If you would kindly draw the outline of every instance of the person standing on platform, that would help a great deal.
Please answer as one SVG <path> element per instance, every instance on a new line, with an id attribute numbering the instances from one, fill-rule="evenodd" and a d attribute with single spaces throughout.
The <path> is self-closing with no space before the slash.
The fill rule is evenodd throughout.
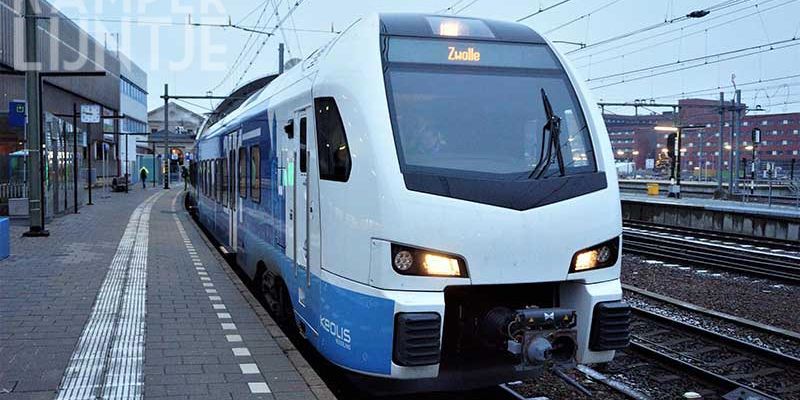
<path id="1" fill-rule="evenodd" d="M 181 177 L 183 180 L 184 186 L 184 190 L 187 190 L 188 188 L 188 180 L 189 176 L 188 169 L 184 166 L 185 167 L 181 167 Z"/>
<path id="2" fill-rule="evenodd" d="M 142 183 L 143 189 L 146 189 L 146 182 L 148 174 L 148 172 L 146 168 L 144 167 L 142 167 L 140 171 L 140 179 Z"/>

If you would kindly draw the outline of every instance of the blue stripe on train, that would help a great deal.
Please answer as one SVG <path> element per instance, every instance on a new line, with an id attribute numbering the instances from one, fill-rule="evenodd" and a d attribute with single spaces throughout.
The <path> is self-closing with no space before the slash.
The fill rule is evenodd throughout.
<path id="1" fill-rule="evenodd" d="M 261 258 L 270 265 L 278 265 L 290 292 L 295 309 L 308 326 L 308 339 L 322 355 L 334 363 L 349 369 L 368 373 L 389 375 L 391 371 L 394 317 L 394 301 L 367 295 L 331 284 L 313 276 L 311 288 L 306 288 L 306 270 L 299 270 L 296 277 L 292 260 L 285 254 L 286 232 L 286 193 L 278 188 L 282 184 L 276 142 L 277 122 L 273 115 L 270 124 L 260 120 L 243 121 L 244 132 L 257 127 L 263 129 L 258 141 L 262 158 L 261 167 L 262 184 L 262 197 L 260 203 L 253 203 L 251 198 L 243 202 L 243 219 L 238 232 L 239 243 L 246 254 L 237 255 L 245 270 L 253 271 L 255 260 L 248 257 Z M 228 219 L 221 206 L 214 201 L 200 196 L 199 207 L 201 221 L 221 243 L 228 243 Z M 222 154 L 222 136 L 201 144 L 203 158 L 214 158 Z M 304 289 L 307 299 L 305 307 L 300 305 L 298 294 L 300 288 Z M 254 144 L 248 141 L 247 146 Z"/>

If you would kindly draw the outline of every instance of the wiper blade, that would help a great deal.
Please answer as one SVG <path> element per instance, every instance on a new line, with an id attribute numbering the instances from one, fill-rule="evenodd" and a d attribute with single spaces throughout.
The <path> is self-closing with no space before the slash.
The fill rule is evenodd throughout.
<path id="1" fill-rule="evenodd" d="M 539 162 L 530 174 L 528 178 L 540 179 L 552 162 L 552 156 L 554 147 L 558 164 L 560 175 L 565 177 L 565 166 L 561 149 L 560 132 L 561 134 L 561 118 L 554 113 L 550 102 L 545 90 L 542 87 L 541 92 L 543 105 L 547 120 L 542 129 L 542 141 Z M 545 153 L 545 145 L 547 147 Z"/>

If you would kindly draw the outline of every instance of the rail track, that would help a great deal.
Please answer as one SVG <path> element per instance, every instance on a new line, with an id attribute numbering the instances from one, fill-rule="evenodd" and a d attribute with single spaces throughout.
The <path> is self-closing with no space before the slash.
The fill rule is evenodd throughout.
<path id="1" fill-rule="evenodd" d="M 695 237 L 702 241 L 708 241 L 712 243 L 756 249 L 778 253 L 785 252 L 791 255 L 800 255 L 800 243 L 791 241 L 767 238 L 758 238 L 750 236 L 744 236 L 721 232 L 715 232 L 693 228 L 666 226 L 662 225 L 630 220 L 624 220 L 624 227 L 630 229 L 645 230 L 645 231 L 662 233 L 666 235 L 684 237 Z"/>
<path id="2" fill-rule="evenodd" d="M 762 340 L 747 340 L 718 332 L 726 328 L 714 330 L 699 326 L 698 319 L 708 318 L 714 327 L 720 320 L 725 324 L 736 326 L 744 331 L 741 336 L 752 339 L 751 334 L 759 334 L 763 337 L 775 337 L 786 342 L 785 346 L 794 346 L 796 351 L 800 340 L 800 334 L 766 326 L 740 318 L 727 315 L 631 287 L 625 286 L 626 295 L 633 294 L 657 303 L 656 307 L 661 307 L 665 304 L 683 310 L 691 315 L 682 319 L 669 312 L 665 313 L 646 308 L 634 301 L 633 311 L 631 347 L 627 350 L 640 356 L 691 374 L 700 381 L 707 382 L 716 387 L 721 395 L 738 394 L 741 398 L 772 399 L 800 399 L 800 358 L 763 345 Z"/>
<path id="3" fill-rule="evenodd" d="M 721 234 L 704 232 L 678 233 L 679 229 L 647 226 L 634 227 L 625 225 L 623 237 L 623 250 L 632 253 L 654 258 L 667 260 L 702 268 L 719 269 L 751 274 L 791 282 L 796 284 L 800 283 L 800 256 L 782 249 L 776 250 L 763 242 L 748 242 L 740 238 L 734 241 Z"/>

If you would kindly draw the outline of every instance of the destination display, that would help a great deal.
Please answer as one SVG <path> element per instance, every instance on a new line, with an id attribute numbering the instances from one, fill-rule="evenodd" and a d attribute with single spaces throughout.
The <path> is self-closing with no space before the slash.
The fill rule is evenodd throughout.
<path id="1" fill-rule="evenodd" d="M 411 63 L 453 65 L 471 65 L 487 67 L 508 68 L 546 69 L 562 69 L 553 52 L 543 45 L 518 44 L 456 40 L 419 39 L 413 38 L 393 37 L 388 40 L 388 61 L 395 63 Z"/>

